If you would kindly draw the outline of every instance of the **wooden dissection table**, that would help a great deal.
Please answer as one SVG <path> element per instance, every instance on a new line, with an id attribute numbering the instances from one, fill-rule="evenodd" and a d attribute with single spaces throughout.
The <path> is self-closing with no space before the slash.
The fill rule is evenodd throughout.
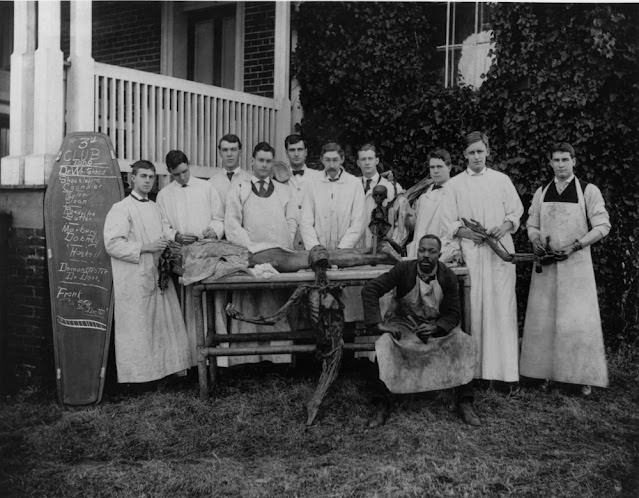
<path id="1" fill-rule="evenodd" d="M 281 331 L 241 334 L 218 333 L 215 323 L 222 323 L 221 317 L 225 312 L 224 308 L 228 291 L 242 290 L 267 290 L 288 288 L 293 289 L 301 284 L 314 282 L 315 274 L 310 270 L 293 273 L 282 273 L 266 278 L 258 278 L 244 275 L 227 277 L 215 280 L 207 279 L 192 285 L 197 329 L 202 332 L 197 336 L 198 354 L 198 369 L 200 393 L 201 399 L 208 399 L 211 388 L 215 386 L 217 375 L 217 357 L 228 356 L 274 354 L 313 352 L 317 349 L 314 344 L 265 345 L 244 347 L 229 346 L 255 341 L 269 341 L 312 340 L 315 336 L 312 330 Z M 360 286 L 389 270 L 391 266 L 381 265 L 332 270 L 327 271 L 329 281 L 347 286 Z M 470 283 L 467 268 L 463 267 L 452 268 L 459 280 L 462 299 L 462 328 L 470 333 Z M 374 351 L 374 343 L 345 343 L 344 349 L 360 351 Z M 220 343 L 228 343 L 229 347 L 221 347 Z"/>

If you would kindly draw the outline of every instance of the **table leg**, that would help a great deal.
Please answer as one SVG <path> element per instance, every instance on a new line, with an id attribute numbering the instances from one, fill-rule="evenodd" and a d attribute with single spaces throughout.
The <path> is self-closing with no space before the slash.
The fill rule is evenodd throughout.
<path id="1" fill-rule="evenodd" d="M 209 389 L 206 362 L 207 358 L 204 351 L 205 345 L 205 338 L 206 332 L 204 329 L 204 323 L 202 303 L 202 290 L 198 286 L 194 286 L 193 291 L 193 301 L 195 320 L 196 330 L 202 332 L 197 335 L 198 367 L 198 375 L 200 394 L 200 399 L 205 400 L 209 398 Z"/>

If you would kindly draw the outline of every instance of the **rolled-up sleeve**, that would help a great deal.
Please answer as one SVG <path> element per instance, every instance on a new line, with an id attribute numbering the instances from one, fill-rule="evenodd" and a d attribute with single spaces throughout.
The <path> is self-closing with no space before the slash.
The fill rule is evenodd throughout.
<path id="1" fill-rule="evenodd" d="M 603 237 L 607 236 L 611 229 L 611 225 L 608 213 L 606 209 L 604 200 L 599 188 L 592 184 L 588 184 L 584 193 L 584 201 L 586 205 L 586 211 L 588 219 L 593 230 L 599 231 Z"/>
<path id="2" fill-rule="evenodd" d="M 534 195 L 528 213 L 528 217 L 526 225 L 528 237 L 531 242 L 540 237 L 540 213 L 542 198 L 542 188 L 538 188 Z"/>

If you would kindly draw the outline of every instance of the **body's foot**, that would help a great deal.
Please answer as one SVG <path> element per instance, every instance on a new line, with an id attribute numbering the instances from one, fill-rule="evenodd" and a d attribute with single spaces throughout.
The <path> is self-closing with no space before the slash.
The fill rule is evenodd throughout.
<path id="1" fill-rule="evenodd" d="M 510 398 L 517 397 L 521 393 L 521 389 L 519 383 L 515 382 L 517 383 L 509 383 L 509 390 L 508 397 Z"/>
<path id="2" fill-rule="evenodd" d="M 549 380 L 544 380 L 542 384 L 540 386 L 540 390 L 545 393 L 549 393 L 551 389 L 551 381 Z"/>
<path id="3" fill-rule="evenodd" d="M 590 396 L 590 395 L 592 392 L 591 386 L 587 385 L 583 385 L 581 388 L 581 392 L 583 396 Z"/>
<path id="4" fill-rule="evenodd" d="M 476 414 L 473 407 L 472 403 L 469 401 L 461 401 L 458 406 L 458 411 L 459 415 L 464 422 L 468 425 L 475 426 L 480 426 L 481 424 L 480 420 Z"/>

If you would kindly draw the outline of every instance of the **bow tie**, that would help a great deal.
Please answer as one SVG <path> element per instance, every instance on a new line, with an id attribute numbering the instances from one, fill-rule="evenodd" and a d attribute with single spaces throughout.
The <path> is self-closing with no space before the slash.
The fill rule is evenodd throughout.
<path id="1" fill-rule="evenodd" d="M 434 184 L 433 183 L 432 190 L 440 189 L 444 187 L 442 185 Z"/>
<path id="2" fill-rule="evenodd" d="M 180 186 L 183 188 L 185 188 L 189 185 L 186 184 L 184 184 Z"/>
<path id="3" fill-rule="evenodd" d="M 131 197 L 137 201 L 142 202 L 149 202 L 149 199 L 147 198 L 138 198 L 137 196 L 131 195 L 129 196 Z"/>
<path id="4" fill-rule="evenodd" d="M 295 176 L 298 175 L 303 176 L 305 171 L 302 169 L 298 170 L 292 170 L 292 174 Z"/>

